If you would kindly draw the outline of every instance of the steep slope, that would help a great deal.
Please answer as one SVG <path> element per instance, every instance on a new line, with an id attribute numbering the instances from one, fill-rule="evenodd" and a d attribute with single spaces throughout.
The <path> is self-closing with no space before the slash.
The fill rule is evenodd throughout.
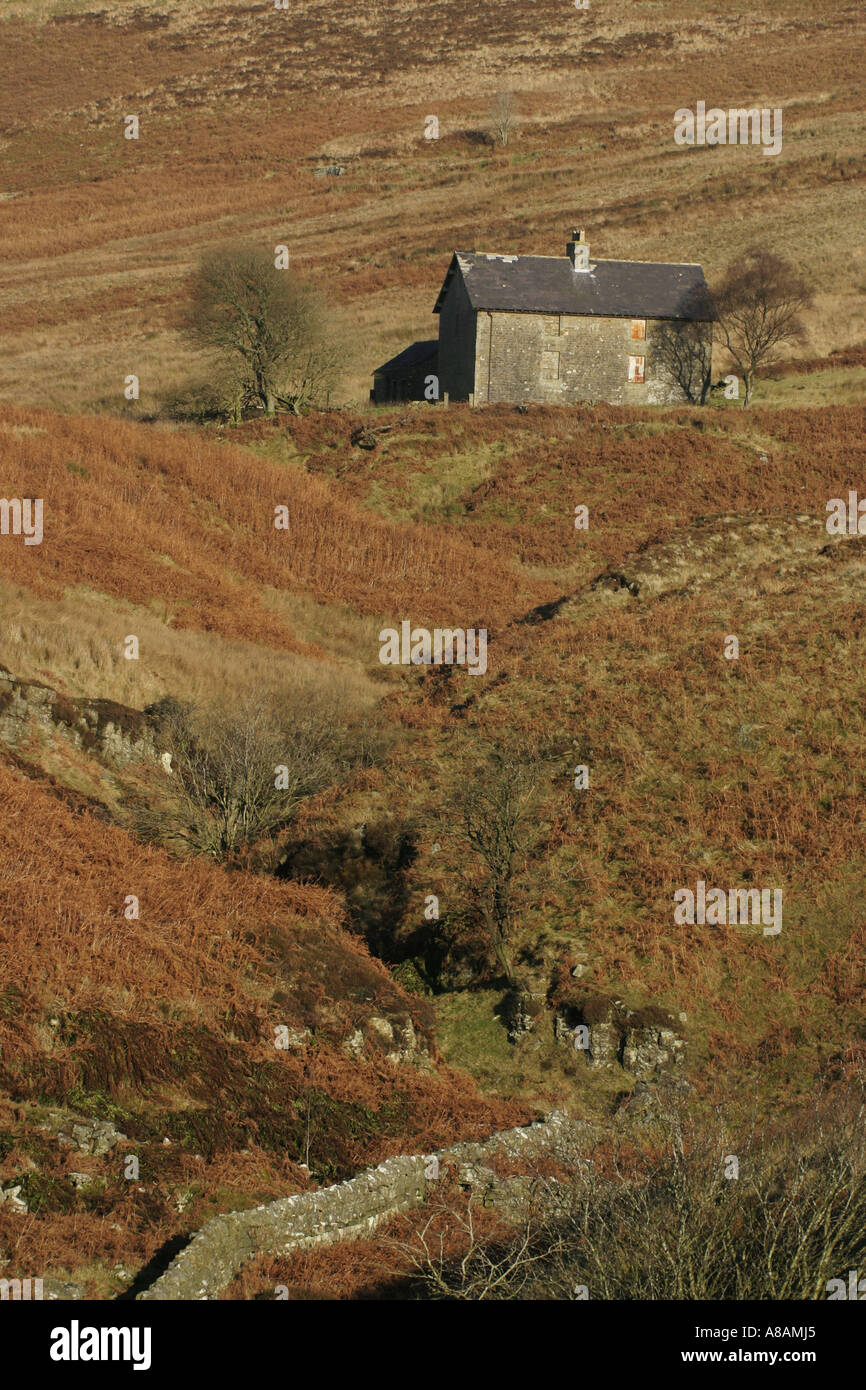
<path id="1" fill-rule="evenodd" d="M 523 1085 L 550 1098 L 606 1105 L 636 1080 L 630 1065 L 594 1066 L 562 1044 L 580 1020 L 620 1029 L 618 1007 L 664 1010 L 685 1039 L 690 1082 L 734 1101 L 756 1087 L 768 1108 L 795 1102 L 822 1075 L 840 1077 L 862 1057 L 864 1042 L 862 847 L 864 790 L 859 753 L 863 737 L 863 537 L 827 533 L 827 503 L 855 489 L 864 465 L 862 408 L 783 412 L 451 411 L 412 426 L 426 443 L 391 437 L 366 474 L 346 476 L 357 495 L 390 510 L 392 499 L 430 490 L 422 511 L 454 537 L 475 534 L 504 562 L 519 562 L 560 585 L 560 598 L 529 611 L 496 635 L 484 678 L 446 669 L 412 674 L 394 711 L 412 740 L 395 751 L 375 792 L 299 825 L 287 852 L 289 866 L 338 885 L 378 951 L 446 994 L 436 997 L 442 1046 L 495 1091 Z M 529 1031 L 512 1049 L 502 1023 L 515 1013 L 498 980 L 485 921 L 489 875 L 461 829 L 462 788 L 482 788 L 501 749 L 518 759 L 543 758 L 539 803 L 514 878 L 516 952 Z M 709 887 L 782 891 L 783 927 L 775 939 L 755 925 L 677 923 L 674 894 L 701 881 Z M 435 497 L 436 470 L 459 455 L 463 485 Z M 366 850 L 347 854 L 349 825 L 366 822 Z M 339 471 L 340 461 L 310 449 L 306 466 Z M 589 529 L 574 530 L 577 503 L 588 505 Z M 425 900 L 438 898 L 439 921 L 425 922 Z M 575 788 L 575 770 L 586 767 L 589 786 Z M 485 995 L 470 987 L 481 978 L 493 986 Z"/>
<path id="2" fill-rule="evenodd" d="M 58 796 L 0 761 L 0 966 L 0 1188 L 0 1258 L 9 1277 L 34 1271 L 71 1280 L 103 1295 L 125 1287 L 164 1243 L 214 1212 L 306 1190 L 311 1179 L 334 1180 L 397 1151 L 434 1147 L 457 1137 L 484 1137 L 521 1114 L 515 1108 L 478 1100 L 470 1084 L 437 1065 L 429 1009 L 406 996 L 345 926 L 334 895 L 314 886 L 280 884 L 198 862 L 177 863 L 158 850 L 140 848 L 75 798 Z"/>
<path id="3" fill-rule="evenodd" d="M 8 493 L 46 493 L 43 546 L 3 536 L 0 563 L 16 610 L 4 620 L 0 656 L 15 674 L 133 704 L 182 690 L 212 697 L 232 669 L 237 692 L 268 670 L 274 691 L 342 678 L 348 703 L 374 710 L 393 737 L 379 764 L 308 801 L 282 837 L 280 881 L 234 874 L 137 846 L 67 791 L 65 804 L 25 776 L 45 766 L 69 787 L 78 783 L 40 747 L 16 746 L 21 766 L 3 769 L 6 906 L 4 1073 L 12 1130 L 1 1178 L 44 1217 L 20 1249 L 54 1268 L 81 1269 L 83 1249 L 103 1289 L 117 1288 L 105 1265 L 130 1249 L 136 1265 L 214 1210 L 300 1189 L 308 1137 L 314 1177 L 341 1177 L 386 1153 L 416 1151 L 512 1117 L 437 1067 L 434 1041 L 489 1094 L 600 1117 L 666 1072 L 695 1099 L 781 1111 L 862 1066 L 864 1038 L 862 847 L 863 538 L 827 534 L 826 501 L 846 496 L 863 472 L 863 409 L 807 411 L 392 411 L 388 442 L 362 460 L 350 441 L 355 418 L 343 412 L 239 430 L 235 447 L 211 437 L 26 412 L 5 413 Z M 541 766 L 530 834 L 513 876 L 515 986 L 507 991 L 489 949 L 487 873 L 464 832 L 461 808 L 503 750 Z M 378 667 L 378 625 L 407 616 L 426 624 L 490 624 L 489 671 Z M 783 929 L 676 922 L 673 893 L 696 884 L 783 891 Z M 75 1121 L 103 1120 L 134 1140 L 90 1161 L 57 1146 Z M 271 508 L 287 496 L 293 522 L 288 553 L 274 549 Z M 149 620 L 138 665 L 118 656 L 135 612 Z M 126 1151 L 143 1153 L 140 1183 L 118 1177 Z M 76 640 L 64 646 L 49 627 L 57 604 Z M 6 1201 L 0 1218 L 18 1239 L 21 1215 Z M 97 1188 L 76 1187 L 67 1174 L 92 1167 Z M 571 1045 L 579 1024 L 590 1030 L 589 1054 Z M 100 795 L 94 750 L 83 749 L 94 792 Z M 361 949 L 361 940 L 396 970 L 394 979 Z M 575 530 L 574 507 L 589 506 L 589 529 Z M 139 898 L 139 919 L 123 916 L 130 894 Z M 575 767 L 588 768 L 588 787 L 575 788 Z M 135 664 L 140 693 L 123 676 Z"/>

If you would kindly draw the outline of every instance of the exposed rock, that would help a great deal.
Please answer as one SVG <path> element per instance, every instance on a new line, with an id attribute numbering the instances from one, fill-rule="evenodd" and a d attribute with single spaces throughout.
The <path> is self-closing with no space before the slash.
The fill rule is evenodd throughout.
<path id="1" fill-rule="evenodd" d="M 554 1035 L 557 1042 L 573 1046 L 577 1028 L 584 1027 L 588 1033 L 587 1061 L 592 1068 L 611 1068 L 620 1066 L 641 1081 L 656 1076 L 683 1062 L 686 1044 L 678 1032 L 674 1017 L 654 1007 L 637 1010 L 629 1009 L 622 1001 L 601 995 L 587 995 L 580 1002 L 560 1007 L 554 1020 Z"/>
<path id="2" fill-rule="evenodd" d="M 529 996 L 520 990 L 513 990 L 506 996 L 502 1006 L 502 1015 L 506 1028 L 509 1042 L 515 1043 L 531 1031 L 534 1026 L 535 1018 L 529 1011 Z"/>
<path id="3" fill-rule="evenodd" d="M 44 1300 L 61 1301 L 84 1300 L 87 1296 L 87 1292 L 83 1285 L 51 1277 L 47 1277 L 42 1280 L 42 1296 Z"/>
<path id="4" fill-rule="evenodd" d="M 363 425 L 352 431 L 350 438 L 351 445 L 367 450 L 372 450 L 376 448 L 379 442 L 380 438 L 392 430 L 393 425 L 381 425 L 374 428 Z"/>
<path id="5" fill-rule="evenodd" d="M 105 1155 L 120 1142 L 127 1140 L 127 1136 L 119 1131 L 111 1122 L 96 1120 L 84 1120 L 72 1124 L 71 1137 L 61 1130 L 57 1135 L 58 1140 L 73 1143 L 79 1151 L 97 1156 Z"/>
<path id="6" fill-rule="evenodd" d="M 555 1040 L 558 1044 L 569 1046 L 573 1045 L 574 1039 L 574 1031 L 566 1022 L 565 1018 L 560 1014 L 554 1015 L 554 1034 Z"/>
<path id="7" fill-rule="evenodd" d="M 359 1028 L 355 1028 L 349 1036 L 342 1042 L 342 1050 L 349 1056 L 355 1059 L 362 1059 L 364 1054 L 365 1038 L 363 1031 Z"/>
<path id="8" fill-rule="evenodd" d="M 623 1036 L 621 1059 L 623 1067 L 642 1080 L 682 1061 L 685 1043 L 671 1027 L 642 1026 L 628 1027 Z"/>
<path id="9" fill-rule="evenodd" d="M 41 682 L 20 680 L 5 668 L 0 667 L 0 742 L 13 746 L 37 733 L 61 738 L 78 750 L 88 751 L 106 763 L 119 767 L 143 758 L 155 759 L 159 756 L 152 727 L 143 713 L 112 701 L 75 699 L 62 695 Z"/>
<path id="10" fill-rule="evenodd" d="M 620 1031 L 616 1019 L 607 1021 L 597 1022 L 590 1026 L 588 1056 L 591 1067 L 613 1067 L 619 1060 Z"/>
<path id="11" fill-rule="evenodd" d="M 388 1019 L 378 1016 L 371 1016 L 368 1022 L 368 1026 L 378 1033 L 382 1037 L 388 1041 L 393 1041 L 394 1033 L 393 1026 Z"/>
<path id="12" fill-rule="evenodd" d="M 376 435 L 370 430 L 362 427 L 352 432 L 350 439 L 353 446 L 370 451 L 376 449 L 378 442 Z"/>
<path id="13" fill-rule="evenodd" d="M 540 1017 L 544 1014 L 549 985 L 547 975 L 543 973 L 529 973 L 509 991 L 502 1002 L 501 1015 L 505 1024 L 510 1042 L 515 1043 L 534 1030 Z"/>
<path id="14" fill-rule="evenodd" d="M 106 1180 L 104 1177 L 81 1171 L 70 1171 L 67 1175 L 68 1180 L 72 1186 L 79 1190 L 101 1190 L 105 1188 L 106 1184 Z"/>
<path id="15" fill-rule="evenodd" d="M 5 1209 L 17 1215 L 25 1215 L 29 1213 L 29 1208 L 26 1201 L 20 1195 L 22 1188 L 21 1184 L 14 1184 L 4 1188 L 0 1187 L 0 1201 Z"/>
<path id="16" fill-rule="evenodd" d="M 375 1039 L 386 1046 L 385 1058 L 394 1065 L 410 1065 L 425 1069 L 433 1065 L 428 1050 L 418 1036 L 410 1018 L 393 1020 L 373 1014 L 367 1021 L 367 1032 L 357 1026 L 342 1043 L 342 1050 L 349 1056 L 357 1060 L 370 1060 L 376 1055 L 381 1056 L 381 1051 L 376 1045 Z"/>
<path id="17" fill-rule="evenodd" d="M 411 1020 L 407 1019 L 394 1026 L 393 1033 L 394 1047 L 385 1055 L 395 1065 L 415 1065 L 423 1068 L 431 1065 L 429 1054 L 425 1046 L 420 1041 Z"/>

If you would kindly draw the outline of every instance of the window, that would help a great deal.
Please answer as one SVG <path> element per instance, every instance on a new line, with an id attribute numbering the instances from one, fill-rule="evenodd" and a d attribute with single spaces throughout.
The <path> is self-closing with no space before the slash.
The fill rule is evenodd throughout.
<path id="1" fill-rule="evenodd" d="M 555 381 L 559 379 L 560 367 L 560 352 L 544 350 L 542 353 L 541 364 L 541 381 Z"/>
<path id="2" fill-rule="evenodd" d="M 637 340 L 644 340 L 646 337 L 646 319 L 633 319 L 631 327 L 631 338 Z"/>
<path id="3" fill-rule="evenodd" d="M 628 363 L 628 378 L 629 382 L 644 383 L 645 363 L 645 356 L 629 356 Z"/>

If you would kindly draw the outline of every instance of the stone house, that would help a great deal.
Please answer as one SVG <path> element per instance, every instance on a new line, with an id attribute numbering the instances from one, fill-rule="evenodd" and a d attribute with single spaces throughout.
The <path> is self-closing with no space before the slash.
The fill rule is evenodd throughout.
<path id="1" fill-rule="evenodd" d="M 687 399 L 686 393 L 665 368 L 660 348 L 663 335 L 676 325 L 688 326 L 710 354 L 713 322 L 707 286 L 700 265 L 592 259 L 583 233 L 575 229 L 562 257 L 455 252 L 434 308 L 439 317 L 438 372 L 439 394 L 455 401 L 573 403 L 587 400 L 636 405 L 675 403 Z"/>

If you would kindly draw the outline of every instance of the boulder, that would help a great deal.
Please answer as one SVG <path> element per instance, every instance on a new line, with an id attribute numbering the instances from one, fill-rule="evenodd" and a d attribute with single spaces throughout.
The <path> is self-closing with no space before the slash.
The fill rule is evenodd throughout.
<path id="1" fill-rule="evenodd" d="M 641 1081 L 683 1061 L 685 1042 L 671 1027 L 647 1025 L 636 1027 L 627 1027 L 623 1036 L 621 1058 L 624 1069 L 631 1072 Z"/>
<path id="2" fill-rule="evenodd" d="M 22 1188 L 20 1184 L 11 1184 L 5 1188 L 0 1187 L 0 1202 L 6 1210 L 18 1215 L 25 1215 L 29 1213 L 29 1208 L 26 1201 L 20 1195 Z"/>
<path id="3" fill-rule="evenodd" d="M 103 1156 L 111 1151 L 119 1142 L 127 1140 L 127 1136 L 119 1131 L 111 1122 L 98 1120 L 85 1120 L 72 1124 L 71 1141 L 79 1151 L 97 1156 Z M 62 1140 L 68 1137 L 61 1132 L 57 1137 Z"/>
<path id="4" fill-rule="evenodd" d="M 679 1033 L 673 1016 L 653 1006 L 637 1010 L 630 1009 L 620 1000 L 600 994 L 592 994 L 558 1008 L 554 1021 L 554 1037 L 559 1044 L 573 1046 L 577 1027 L 586 1028 L 588 1036 L 587 1061 L 592 1068 L 609 1068 L 620 1067 L 642 1081 L 662 1074 L 684 1062 L 686 1043 Z"/>

